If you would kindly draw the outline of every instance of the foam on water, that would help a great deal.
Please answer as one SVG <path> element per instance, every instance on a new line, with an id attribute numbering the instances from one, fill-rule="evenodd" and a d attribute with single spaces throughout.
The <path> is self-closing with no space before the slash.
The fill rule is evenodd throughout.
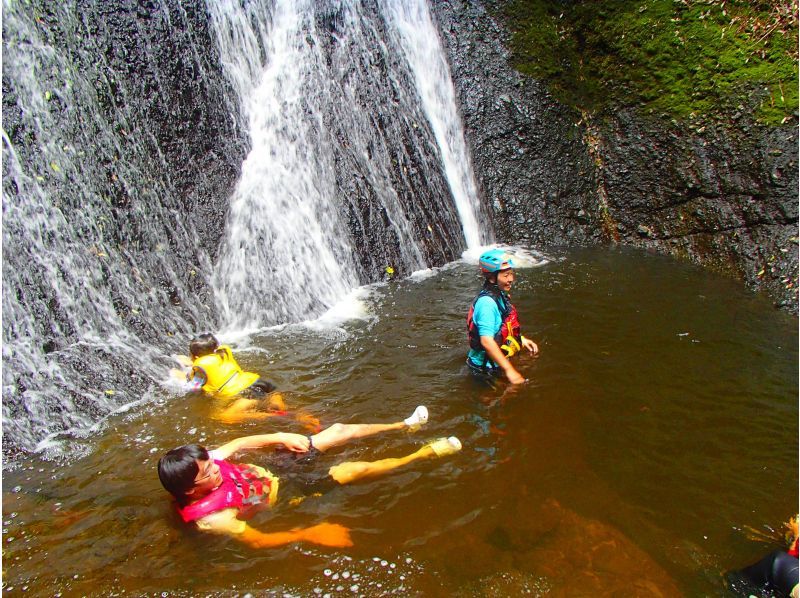
<path id="1" fill-rule="evenodd" d="M 516 269 L 532 268 L 546 265 L 551 260 L 545 255 L 532 248 L 502 244 L 491 244 L 486 246 L 470 248 L 466 250 L 462 253 L 461 260 L 466 263 L 477 265 L 481 255 L 488 250 L 497 248 L 502 249 L 511 255 Z"/>

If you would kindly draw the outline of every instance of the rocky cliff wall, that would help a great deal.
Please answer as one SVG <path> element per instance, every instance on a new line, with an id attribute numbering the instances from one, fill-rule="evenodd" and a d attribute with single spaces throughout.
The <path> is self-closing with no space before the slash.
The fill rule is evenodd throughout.
<path id="1" fill-rule="evenodd" d="M 509 65 L 508 32 L 495 17 L 498 2 L 470 3 L 454 0 L 433 5 L 449 56 L 480 184 L 493 218 L 499 241 L 540 245 L 621 243 L 677 255 L 743 280 L 749 287 L 768 293 L 777 305 L 797 314 L 798 198 L 798 140 L 796 119 L 777 127 L 754 124 L 744 109 L 730 116 L 730 122 L 692 125 L 644 114 L 633 107 L 610 109 L 592 116 L 559 104 L 541 83 L 518 73 Z"/>

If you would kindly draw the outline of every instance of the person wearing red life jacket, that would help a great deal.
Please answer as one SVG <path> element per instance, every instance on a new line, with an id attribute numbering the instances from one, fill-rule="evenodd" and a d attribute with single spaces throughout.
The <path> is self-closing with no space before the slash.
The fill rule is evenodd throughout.
<path id="1" fill-rule="evenodd" d="M 468 338 L 470 345 L 467 361 L 470 370 L 479 375 L 504 373 L 511 384 L 519 384 L 525 382 L 524 378 L 511 363 L 510 358 L 524 348 L 534 355 L 538 355 L 539 349 L 536 343 L 522 335 L 516 309 L 511 302 L 510 291 L 515 278 L 511 256 L 502 249 L 490 249 L 480 256 L 479 262 L 484 281 L 483 287 L 473 303 L 467 316 Z"/>
<path id="2" fill-rule="evenodd" d="M 284 478 L 258 465 L 230 463 L 227 459 L 241 450 L 276 447 L 274 464 L 280 465 L 281 458 L 288 457 L 289 464 L 284 464 L 289 479 L 292 470 L 313 463 L 315 457 L 329 449 L 356 439 L 394 430 L 417 430 L 428 421 L 428 411 L 421 405 L 405 420 L 387 424 L 335 424 L 310 437 L 291 433 L 276 433 L 239 438 L 210 451 L 200 445 L 186 445 L 170 451 L 159 460 L 158 473 L 161 483 L 176 499 L 178 512 L 183 520 L 204 531 L 231 536 L 255 548 L 268 548 L 296 542 L 305 542 L 328 546 L 343 547 L 353 545 L 349 530 L 340 524 L 326 523 L 287 531 L 265 532 L 249 525 L 246 521 L 258 511 L 273 506 L 278 499 L 279 488 Z M 418 460 L 442 457 L 456 453 L 462 448 L 456 437 L 438 439 L 405 456 L 371 461 L 345 462 L 329 467 L 324 476 L 318 476 L 310 484 L 318 489 L 329 488 L 385 474 Z"/>

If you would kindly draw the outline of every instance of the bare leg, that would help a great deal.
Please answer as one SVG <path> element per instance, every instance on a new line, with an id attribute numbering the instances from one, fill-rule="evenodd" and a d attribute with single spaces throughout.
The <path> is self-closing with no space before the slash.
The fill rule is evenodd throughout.
<path id="1" fill-rule="evenodd" d="M 274 392 L 269 395 L 268 400 L 268 408 L 271 410 L 282 411 L 286 411 L 286 405 L 283 396 L 280 392 Z"/>
<path id="2" fill-rule="evenodd" d="M 254 410 L 258 407 L 259 400 L 240 398 L 234 400 L 230 405 L 216 414 L 216 418 L 225 423 L 238 423 L 250 420 L 262 420 L 277 415 L 273 413 Z"/>
<path id="3" fill-rule="evenodd" d="M 323 452 L 330 448 L 344 444 L 351 440 L 366 437 L 387 431 L 400 430 L 408 427 L 403 421 L 389 424 L 346 424 L 336 423 L 319 433 L 312 436 L 311 439 L 314 447 Z"/>
<path id="4" fill-rule="evenodd" d="M 437 453 L 431 444 L 427 444 L 413 453 L 404 457 L 396 458 L 389 458 L 371 462 L 347 462 L 339 464 L 330 468 L 329 473 L 334 480 L 340 484 L 347 484 L 361 479 L 383 475 L 405 465 L 421 459 L 430 459 L 445 455 L 442 453 Z"/>

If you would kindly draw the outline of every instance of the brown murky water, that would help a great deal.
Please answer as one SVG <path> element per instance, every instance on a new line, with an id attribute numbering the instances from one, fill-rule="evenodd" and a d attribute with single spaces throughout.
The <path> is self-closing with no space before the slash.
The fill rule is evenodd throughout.
<path id="1" fill-rule="evenodd" d="M 291 419 L 229 426 L 212 420 L 210 400 L 162 393 L 148 404 L 108 420 L 94 437 L 71 443 L 75 458 L 53 461 L 32 458 L 3 476 L 3 590 L 10 595 L 265 595 L 485 595 L 624 596 L 725 595 L 723 572 L 757 559 L 773 546 L 748 538 L 747 525 L 764 531 L 785 521 L 798 505 L 798 321 L 731 281 L 663 257 L 629 251 L 551 251 L 549 264 L 520 271 L 514 294 L 526 332 L 540 343 L 541 358 L 522 358 L 519 369 L 532 381 L 516 392 L 475 382 L 465 371 L 464 314 L 480 282 L 471 267 L 456 263 L 430 276 L 374 288 L 365 300 L 368 317 L 340 325 L 292 326 L 262 334 L 236 353 L 242 366 L 267 374 L 285 390 L 288 403 L 317 415 L 324 422 L 397 421 L 421 404 L 429 406 L 431 422 L 417 434 L 393 433 L 364 440 L 322 456 L 320 469 L 342 460 L 401 455 L 438 436 L 458 435 L 465 448 L 457 456 L 415 465 L 390 477 L 336 490 L 293 507 L 283 500 L 273 512 L 255 518 L 253 525 L 273 531 L 330 520 L 351 527 L 355 546 L 341 550 L 302 545 L 257 552 L 228 539 L 204 536 L 181 527 L 155 474 L 156 461 L 168 448 L 192 441 L 214 446 L 240 435 L 283 429 L 301 431 Z M 258 463 L 263 457 L 254 451 L 241 460 Z"/>

